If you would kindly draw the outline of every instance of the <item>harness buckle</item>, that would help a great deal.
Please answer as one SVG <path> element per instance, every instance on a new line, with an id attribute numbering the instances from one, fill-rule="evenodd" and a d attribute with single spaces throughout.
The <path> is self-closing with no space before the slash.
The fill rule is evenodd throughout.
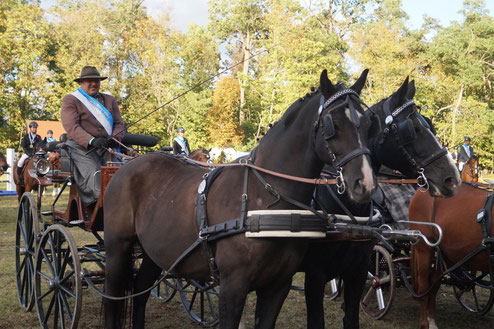
<path id="1" fill-rule="evenodd" d="M 337 182 L 337 191 L 340 195 L 344 193 L 346 189 L 343 176 L 343 168 L 341 167 L 340 166 L 337 170 L 337 178 L 336 176 Z"/>
<path id="2" fill-rule="evenodd" d="M 429 190 L 429 186 L 428 181 L 424 173 L 424 169 L 422 168 L 421 167 L 418 171 L 419 176 L 417 178 L 417 184 L 419 187 L 419 189 L 418 190 L 423 193 L 427 192 Z"/>

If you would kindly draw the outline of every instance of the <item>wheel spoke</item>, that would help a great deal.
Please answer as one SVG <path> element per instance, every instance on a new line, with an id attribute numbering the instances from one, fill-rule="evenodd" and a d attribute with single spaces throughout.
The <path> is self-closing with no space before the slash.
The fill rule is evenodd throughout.
<path id="1" fill-rule="evenodd" d="M 49 269 L 53 277 L 55 277 L 56 273 L 54 267 L 53 269 L 52 261 L 54 260 L 51 260 L 46 252 L 46 250 L 44 246 L 42 247 L 44 248 L 40 248 L 40 252 L 42 253 L 43 257 L 43 258 Z M 42 274 L 41 271 L 40 274 Z"/>
<path id="2" fill-rule="evenodd" d="M 68 318 L 72 323 L 73 318 L 72 313 L 72 311 L 65 295 L 62 292 L 58 295 L 60 295 L 60 302 L 62 306 L 61 309 L 61 313 L 64 317 L 66 314 Z M 74 294 L 70 297 L 75 298 Z M 64 308 L 66 311 L 65 313 L 63 310 Z"/>

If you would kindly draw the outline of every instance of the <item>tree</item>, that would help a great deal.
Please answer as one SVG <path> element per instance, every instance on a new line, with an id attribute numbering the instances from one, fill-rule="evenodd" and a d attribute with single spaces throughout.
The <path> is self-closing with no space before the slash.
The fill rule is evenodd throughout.
<path id="1" fill-rule="evenodd" d="M 212 144 L 221 146 L 228 145 L 232 145 L 236 146 L 242 143 L 243 133 L 239 127 L 238 122 L 238 108 L 240 97 L 240 88 L 237 80 L 230 76 L 222 79 L 217 83 L 215 91 L 213 93 L 212 106 L 208 113 L 208 131 Z"/>
<path id="2" fill-rule="evenodd" d="M 246 85 L 250 76 L 250 68 L 253 54 L 256 53 L 256 40 L 263 38 L 265 30 L 264 16 L 269 7 L 269 0 L 210 0 L 209 5 L 209 17 L 211 30 L 215 32 L 216 36 L 227 43 L 232 54 L 238 50 L 237 62 L 242 62 L 242 68 L 241 72 L 236 72 L 236 76 L 239 81 L 240 89 L 240 103 L 239 124 L 242 125 L 245 119 L 246 89 Z"/>
<path id="3" fill-rule="evenodd" d="M 46 63 L 51 61 L 50 46 L 50 24 L 43 19 L 43 12 L 36 1 L 7 1 L 0 4 L 0 119 L 0 147 L 18 147 L 20 139 L 26 131 L 25 121 L 29 119 L 41 119 L 49 117 L 51 114 L 47 107 L 49 96 L 53 88 L 49 83 L 51 75 Z"/>

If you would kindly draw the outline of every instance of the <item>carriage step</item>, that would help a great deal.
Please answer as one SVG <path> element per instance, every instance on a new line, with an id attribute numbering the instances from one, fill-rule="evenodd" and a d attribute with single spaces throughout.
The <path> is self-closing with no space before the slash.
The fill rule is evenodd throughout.
<path id="1" fill-rule="evenodd" d="M 53 214 L 53 212 L 51 211 L 42 211 L 41 214 L 43 216 L 52 216 Z"/>

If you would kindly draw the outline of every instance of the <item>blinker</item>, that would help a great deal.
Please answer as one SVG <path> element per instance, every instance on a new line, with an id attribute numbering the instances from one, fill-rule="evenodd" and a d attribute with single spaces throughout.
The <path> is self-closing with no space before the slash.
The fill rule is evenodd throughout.
<path id="1" fill-rule="evenodd" d="M 413 123 L 411 119 L 407 119 L 398 123 L 397 122 L 397 127 L 398 133 L 402 143 L 405 144 L 412 142 L 416 137 L 415 129 Z"/>
<path id="2" fill-rule="evenodd" d="M 332 118 L 330 114 L 326 114 L 328 115 L 323 116 L 322 120 L 323 126 L 323 137 L 327 140 L 331 138 L 335 135 L 335 130 Z"/>
<path id="3" fill-rule="evenodd" d="M 385 123 L 386 125 L 390 125 L 393 121 L 393 117 L 390 115 L 388 115 L 385 119 Z"/>
<path id="4" fill-rule="evenodd" d="M 419 122 L 423 125 L 426 129 L 431 130 L 432 130 L 429 124 L 425 118 L 420 114 L 417 114 Z"/>

